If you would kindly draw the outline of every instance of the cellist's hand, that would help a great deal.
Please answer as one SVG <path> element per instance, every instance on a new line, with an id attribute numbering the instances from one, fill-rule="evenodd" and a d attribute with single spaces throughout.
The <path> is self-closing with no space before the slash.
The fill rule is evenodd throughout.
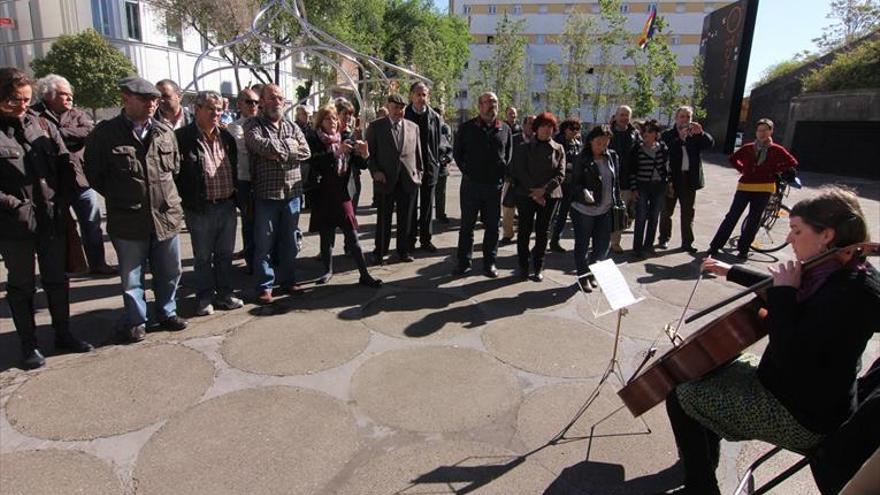
<path id="1" fill-rule="evenodd" d="M 731 269 L 731 265 L 720 261 L 713 258 L 710 256 L 705 258 L 701 264 L 701 271 L 712 274 L 722 276 L 726 276 L 730 269 Z"/>
<path id="2" fill-rule="evenodd" d="M 785 263 L 781 263 L 776 267 L 770 267 L 768 268 L 773 278 L 773 286 L 787 286 L 797 288 L 800 286 L 802 273 L 800 263 L 796 261 L 791 260 Z"/>

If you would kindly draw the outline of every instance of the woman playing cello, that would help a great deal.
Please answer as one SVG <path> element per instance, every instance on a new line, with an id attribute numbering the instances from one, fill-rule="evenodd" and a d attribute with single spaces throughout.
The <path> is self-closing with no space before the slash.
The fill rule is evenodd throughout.
<path id="1" fill-rule="evenodd" d="M 721 438 L 734 441 L 758 439 L 798 452 L 809 452 L 828 434 L 834 431 L 854 412 L 857 376 L 861 357 L 872 334 L 880 328 L 877 315 L 880 299 L 880 277 L 875 269 L 862 258 L 845 259 L 832 255 L 802 271 L 800 263 L 831 249 L 866 242 L 868 235 L 865 219 L 854 192 L 838 187 L 824 189 L 817 197 L 799 202 L 791 211 L 789 241 L 797 259 L 769 269 L 774 284 L 765 292 L 768 315 L 769 341 L 761 359 L 744 354 L 732 363 L 700 379 L 679 385 L 667 398 L 667 410 L 685 473 L 685 490 L 675 493 L 698 494 L 720 494 L 715 474 L 718 463 Z M 708 257 L 703 261 L 702 269 L 748 287 L 766 277 L 741 266 L 731 266 Z"/>

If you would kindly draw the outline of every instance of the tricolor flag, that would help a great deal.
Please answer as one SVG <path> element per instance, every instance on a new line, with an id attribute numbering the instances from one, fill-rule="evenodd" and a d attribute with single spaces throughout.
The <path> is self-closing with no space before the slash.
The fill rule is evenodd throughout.
<path id="1" fill-rule="evenodd" d="M 638 44 L 640 49 L 644 50 L 650 40 L 654 35 L 657 12 L 657 4 L 651 4 L 649 8 L 649 14 L 644 26 L 643 30 L 638 40 Z"/>

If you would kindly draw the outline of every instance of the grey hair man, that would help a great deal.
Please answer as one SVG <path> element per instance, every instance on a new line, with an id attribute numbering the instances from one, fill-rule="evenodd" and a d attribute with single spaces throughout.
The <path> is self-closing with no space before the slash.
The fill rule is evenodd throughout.
<path id="1" fill-rule="evenodd" d="M 252 178 L 249 155 L 244 138 L 244 127 L 248 121 L 256 116 L 259 110 L 259 95 L 253 88 L 245 88 L 239 92 L 236 104 L 240 117 L 228 125 L 227 129 L 236 141 L 237 151 L 237 172 L 236 183 L 237 205 L 241 213 L 242 226 L 241 232 L 243 250 L 235 255 L 235 259 L 244 259 L 246 264 L 246 271 L 251 275 L 253 271 L 253 263 L 254 241 L 253 235 L 254 205 L 252 190 Z"/>
<path id="2" fill-rule="evenodd" d="M 619 105 L 611 121 L 612 138 L 609 147 L 617 153 L 620 161 L 620 177 L 625 178 L 629 176 L 631 157 L 631 150 L 642 140 L 639 131 L 631 122 L 632 114 L 632 108 L 627 105 Z M 629 188 L 621 188 L 621 198 L 627 206 L 628 216 L 632 220 L 635 216 L 635 206 L 636 202 L 633 198 Z M 616 253 L 620 253 L 624 250 L 620 244 L 623 231 L 612 232 L 610 250 Z"/>
<path id="3" fill-rule="evenodd" d="M 75 194 L 71 203 L 79 224 L 84 249 L 91 274 L 100 275 L 115 275 L 118 271 L 106 263 L 105 250 L 101 220 L 101 213 L 96 192 L 91 188 L 82 168 L 82 158 L 87 137 L 94 127 L 94 123 L 85 112 L 74 106 L 74 89 L 66 78 L 56 74 L 48 74 L 36 82 L 37 96 L 39 103 L 32 108 L 44 122 L 50 123 L 58 128 L 75 166 Z"/>
<path id="4" fill-rule="evenodd" d="M 409 97 L 410 102 L 405 109 L 404 117 L 418 125 L 422 156 L 423 174 L 422 180 L 419 190 L 416 211 L 412 218 L 413 222 L 410 232 L 411 238 L 410 242 L 414 247 L 417 235 L 420 242 L 420 248 L 430 253 L 435 253 L 438 249 L 432 242 L 432 231 L 433 209 L 436 189 L 440 166 L 440 147 L 442 118 L 429 105 L 430 89 L 426 83 L 419 81 L 411 85 Z"/>

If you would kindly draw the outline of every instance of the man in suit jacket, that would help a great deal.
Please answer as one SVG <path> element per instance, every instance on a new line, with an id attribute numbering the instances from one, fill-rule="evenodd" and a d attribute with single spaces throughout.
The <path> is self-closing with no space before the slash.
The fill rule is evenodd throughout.
<path id="1" fill-rule="evenodd" d="M 421 144 L 418 125 L 403 118 L 406 103 L 399 94 L 392 94 L 388 97 L 386 107 L 389 116 L 372 121 L 366 132 L 366 138 L 370 152 L 368 165 L 374 181 L 374 192 L 378 205 L 374 258 L 375 264 L 382 264 L 390 246 L 391 218 L 396 206 L 397 216 L 397 250 L 400 261 L 409 262 L 414 260 L 411 254 L 414 248 L 410 231 L 414 224 L 415 202 L 421 182 L 423 169 Z"/>

